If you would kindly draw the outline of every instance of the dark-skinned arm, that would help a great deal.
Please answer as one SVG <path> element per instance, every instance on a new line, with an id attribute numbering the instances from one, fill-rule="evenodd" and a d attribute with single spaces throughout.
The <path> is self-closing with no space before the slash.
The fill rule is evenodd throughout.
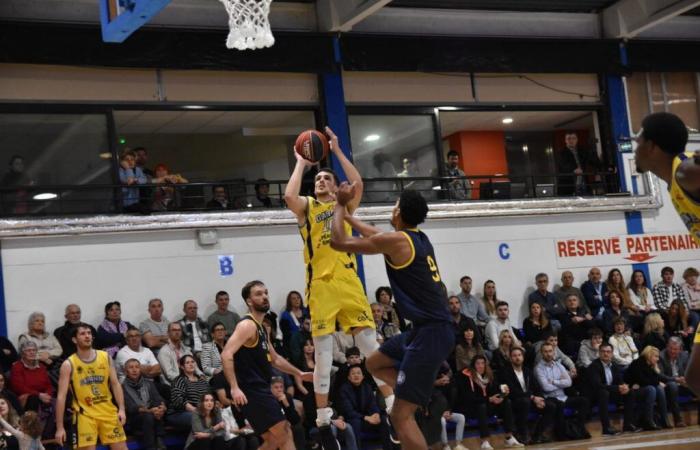
<path id="1" fill-rule="evenodd" d="M 346 213 L 345 217 L 345 221 L 354 229 L 364 237 L 370 237 L 376 234 L 382 233 L 383 230 L 370 224 L 368 224 L 358 219 L 352 215 Z"/>

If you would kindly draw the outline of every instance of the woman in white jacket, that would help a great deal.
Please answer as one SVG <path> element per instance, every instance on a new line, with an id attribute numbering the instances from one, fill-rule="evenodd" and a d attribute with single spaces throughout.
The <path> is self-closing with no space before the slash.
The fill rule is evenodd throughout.
<path id="1" fill-rule="evenodd" d="M 638 358 L 639 354 L 638 350 L 631 336 L 626 333 L 626 323 L 624 319 L 618 318 L 613 323 L 614 334 L 608 339 L 613 348 L 613 363 L 622 367 L 625 368 L 633 361 Z"/>

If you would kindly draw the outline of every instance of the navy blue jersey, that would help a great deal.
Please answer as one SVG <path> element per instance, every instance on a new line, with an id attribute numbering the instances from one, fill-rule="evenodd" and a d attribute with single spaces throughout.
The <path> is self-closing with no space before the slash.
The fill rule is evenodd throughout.
<path id="1" fill-rule="evenodd" d="M 406 263 L 400 266 L 393 265 L 385 256 L 387 273 L 400 315 L 418 325 L 433 322 L 450 322 L 450 317 L 447 299 L 436 262 L 433 248 L 427 236 L 421 231 L 417 229 L 401 230 L 407 237 L 412 249 L 412 256 Z"/>
<path id="2" fill-rule="evenodd" d="M 269 390 L 271 377 L 271 357 L 269 353 L 267 335 L 262 325 L 255 320 L 251 315 L 246 315 L 241 320 L 250 320 L 255 323 L 257 331 L 256 335 L 257 339 L 253 345 L 248 345 L 244 343 L 234 355 L 234 366 L 237 381 L 241 389 L 248 388 L 261 388 Z"/>

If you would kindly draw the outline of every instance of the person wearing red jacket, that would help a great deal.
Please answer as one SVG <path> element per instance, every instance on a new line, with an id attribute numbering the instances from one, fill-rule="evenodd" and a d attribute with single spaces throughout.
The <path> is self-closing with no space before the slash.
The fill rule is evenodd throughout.
<path id="1" fill-rule="evenodd" d="M 20 359 L 12 365 L 10 379 L 10 385 L 11 389 L 19 398 L 21 404 L 25 411 L 30 410 L 37 411 L 42 404 L 50 405 L 54 394 L 54 389 L 50 381 L 47 369 L 44 365 L 39 362 L 37 352 L 37 347 L 35 343 L 31 341 L 24 341 L 20 347 Z"/>

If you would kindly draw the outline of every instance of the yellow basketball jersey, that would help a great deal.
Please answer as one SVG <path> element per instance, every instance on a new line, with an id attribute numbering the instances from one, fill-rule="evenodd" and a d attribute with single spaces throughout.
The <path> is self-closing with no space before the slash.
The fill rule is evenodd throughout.
<path id="1" fill-rule="evenodd" d="M 672 171 L 672 181 L 670 189 L 670 195 L 674 206 L 692 236 L 699 245 L 700 243 L 700 203 L 689 196 L 678 184 L 676 178 L 676 172 L 681 163 L 688 158 L 693 158 L 693 152 L 680 153 L 681 154 L 674 159 Z"/>
<path id="2" fill-rule="evenodd" d="M 338 270 L 351 270 L 356 274 L 356 259 L 354 254 L 341 252 L 332 249 L 330 245 L 331 237 L 331 225 L 336 202 L 323 203 L 311 197 L 307 197 L 308 203 L 305 224 L 299 227 L 304 244 L 304 258 L 307 268 L 307 283 L 320 278 L 331 278 L 336 275 Z M 345 231 L 349 235 L 353 232 L 349 224 L 344 223 Z"/>
<path id="3" fill-rule="evenodd" d="M 117 409 L 113 402 L 109 383 L 110 367 L 111 362 L 108 353 L 97 349 L 94 361 L 86 362 L 78 357 L 77 353 L 72 355 L 68 358 L 71 365 L 71 387 L 73 395 L 73 410 L 83 415 L 95 418 L 112 418 L 117 414 Z"/>

